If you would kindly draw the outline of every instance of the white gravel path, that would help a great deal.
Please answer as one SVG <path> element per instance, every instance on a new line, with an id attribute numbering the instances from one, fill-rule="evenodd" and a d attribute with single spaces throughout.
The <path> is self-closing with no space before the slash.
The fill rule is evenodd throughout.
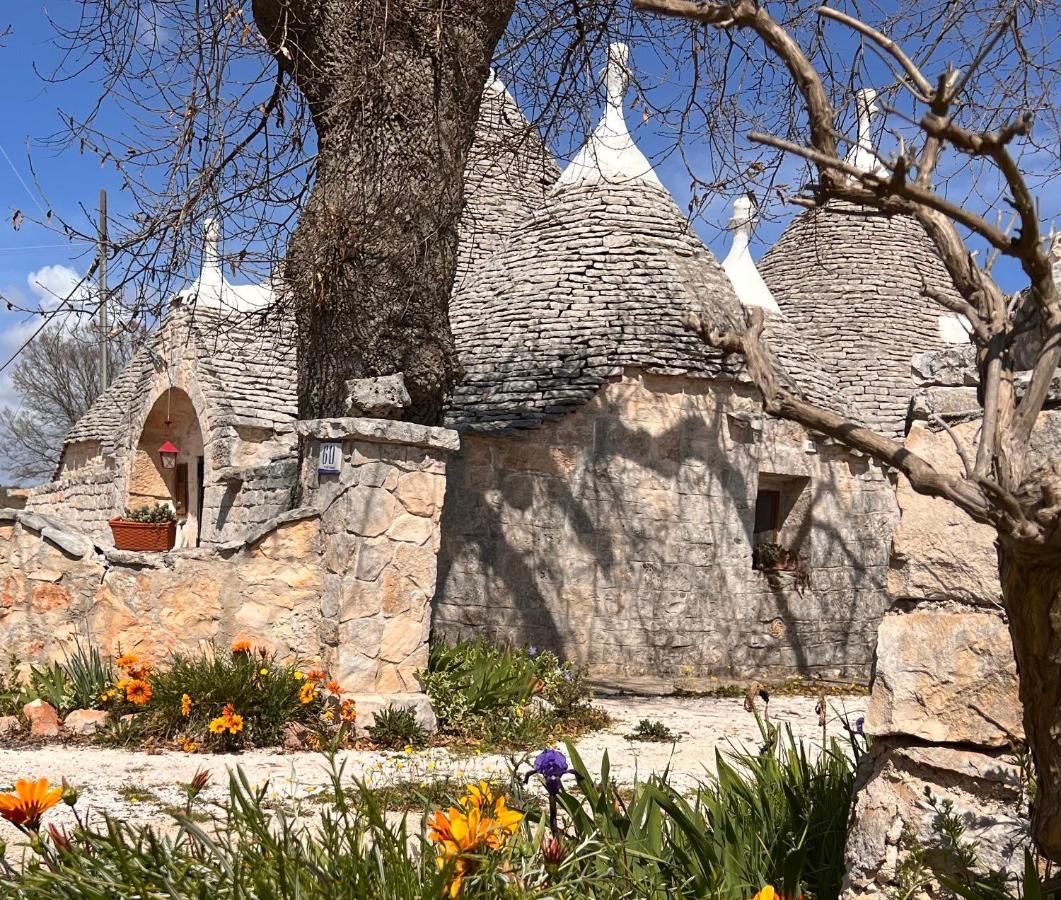
<path id="1" fill-rule="evenodd" d="M 255 751 L 237 755 L 187 755 L 176 752 L 148 753 L 113 749 L 54 745 L 31 749 L 0 749 L 0 790 L 9 790 L 17 778 L 47 778 L 56 782 L 65 777 L 82 792 L 78 808 L 127 820 L 164 825 L 173 822 L 168 811 L 184 804 L 184 787 L 200 767 L 213 775 L 203 801 L 220 801 L 227 794 L 228 770 L 240 766 L 254 785 L 269 784 L 269 796 L 289 809 L 312 813 L 319 805 L 313 799 L 331 788 L 326 759 L 319 754 Z M 744 710 L 741 699 L 709 699 L 629 696 L 598 699 L 597 703 L 615 719 L 607 730 L 591 734 L 578 741 L 577 748 L 592 772 L 598 769 L 604 752 L 608 751 L 614 780 L 627 785 L 670 767 L 672 783 L 684 790 L 714 767 L 715 750 L 758 747 L 761 740 L 755 717 Z M 344 779 L 361 778 L 374 787 L 406 780 L 425 781 L 449 777 L 463 783 L 481 776 L 507 779 L 512 761 L 501 755 L 469 755 L 444 749 L 431 749 L 410 753 L 343 751 L 337 758 L 345 766 Z M 812 697 L 775 697 L 769 708 L 774 722 L 791 726 L 794 734 L 816 748 L 822 740 Z M 682 737 L 675 745 L 638 742 L 625 737 L 642 717 L 661 721 Z M 843 713 L 851 721 L 864 714 L 866 696 L 830 697 L 829 734 L 844 737 L 838 717 Z M 73 819 L 62 806 L 49 813 L 45 821 L 60 824 Z M 0 819 L 0 841 L 19 842 L 15 829 Z"/>

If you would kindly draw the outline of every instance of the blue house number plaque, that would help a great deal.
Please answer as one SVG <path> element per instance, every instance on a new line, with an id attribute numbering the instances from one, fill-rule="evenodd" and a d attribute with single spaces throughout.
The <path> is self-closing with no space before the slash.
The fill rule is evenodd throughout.
<path id="1" fill-rule="evenodd" d="M 342 460 L 342 444 L 339 442 L 325 442 L 320 445 L 320 450 L 318 464 L 318 474 L 339 474 Z"/>

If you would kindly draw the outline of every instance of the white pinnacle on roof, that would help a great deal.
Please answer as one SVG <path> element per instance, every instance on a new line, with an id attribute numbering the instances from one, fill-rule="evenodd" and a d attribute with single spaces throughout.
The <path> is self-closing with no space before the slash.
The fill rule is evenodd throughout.
<path id="1" fill-rule="evenodd" d="M 629 49 L 625 43 L 610 44 L 606 77 L 607 99 L 604 114 L 598 126 L 561 175 L 552 191 L 557 192 L 574 185 L 600 183 L 621 184 L 640 182 L 664 189 L 649 161 L 637 147 L 626 123 L 624 104 L 630 82 Z"/>
<path id="2" fill-rule="evenodd" d="M 174 298 L 177 303 L 191 301 L 196 305 L 228 312 L 244 312 L 262 308 L 271 303 L 274 298 L 273 290 L 267 285 L 232 285 L 224 276 L 219 248 L 220 240 L 220 229 L 216 220 L 209 218 L 203 222 L 204 241 L 201 270 L 199 276 L 189 287 Z"/>
<path id="3" fill-rule="evenodd" d="M 734 288 L 736 295 L 744 307 L 760 307 L 771 313 L 781 315 L 781 311 L 770 290 L 761 276 L 750 254 L 749 244 L 756 218 L 753 204 L 749 197 L 743 195 L 734 200 L 733 215 L 727 226 L 734 232 L 730 250 L 722 265 Z"/>
<path id="4" fill-rule="evenodd" d="M 884 175 L 886 171 L 875 150 L 872 139 L 871 128 L 874 115 L 880 111 L 880 107 L 876 104 L 877 90 L 865 88 L 856 92 L 856 104 L 858 120 L 856 142 L 847 155 L 846 162 L 863 172 L 879 175 Z"/>

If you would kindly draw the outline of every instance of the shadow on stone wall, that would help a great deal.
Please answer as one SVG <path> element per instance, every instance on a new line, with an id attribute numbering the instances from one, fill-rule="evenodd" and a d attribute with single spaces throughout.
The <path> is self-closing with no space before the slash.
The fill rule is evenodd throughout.
<path id="1" fill-rule="evenodd" d="M 739 392 L 700 387 L 694 412 L 670 401 L 688 387 L 684 379 L 655 379 L 650 396 L 623 382 L 629 396 L 597 398 L 581 410 L 535 431 L 505 437 L 465 436 L 464 451 L 451 465 L 442 530 L 439 588 L 435 598 L 435 632 L 448 638 L 480 631 L 505 641 L 550 647 L 602 674 L 744 677 L 752 673 L 806 674 L 834 669 L 843 677 L 867 677 L 876 627 L 886 604 L 883 591 L 888 533 L 873 538 L 873 565 L 865 566 L 866 543 L 852 540 L 852 521 L 862 513 L 841 508 L 844 501 L 865 502 L 856 472 L 840 485 L 847 462 L 836 450 L 813 480 L 813 504 L 831 509 L 829 517 L 806 527 L 802 538 L 823 561 L 823 591 L 814 584 L 803 594 L 785 579 L 772 585 L 751 567 L 751 531 L 761 451 L 754 429 L 745 426 L 754 408 Z M 629 412 L 644 412 L 645 425 Z"/>

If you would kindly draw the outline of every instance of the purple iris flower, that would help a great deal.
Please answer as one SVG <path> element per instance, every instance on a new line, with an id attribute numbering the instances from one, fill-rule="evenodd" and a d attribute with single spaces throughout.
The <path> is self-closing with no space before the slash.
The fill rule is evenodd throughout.
<path id="1" fill-rule="evenodd" d="M 535 645 L 531 645 L 528 649 L 528 655 L 531 657 L 535 657 L 538 653 L 538 649 Z"/>
<path id="2" fill-rule="evenodd" d="M 863 734 L 864 725 L 865 721 L 864 717 L 861 716 L 856 719 L 855 725 L 855 729 L 858 734 Z"/>
<path id="3" fill-rule="evenodd" d="M 562 787 L 561 780 L 564 775 L 570 772 L 567 759 L 563 753 L 554 749 L 549 749 L 541 752 L 534 761 L 532 774 L 537 774 L 542 777 L 547 791 L 553 796 L 557 795 Z"/>
<path id="4" fill-rule="evenodd" d="M 550 827 L 554 838 L 559 834 L 557 815 L 557 797 L 562 789 L 562 779 L 565 774 L 574 774 L 574 770 L 569 767 L 567 757 L 558 750 L 552 749 L 543 750 L 536 758 L 531 771 L 524 777 L 527 782 L 535 773 L 542 778 L 549 796 L 549 813 Z"/>

